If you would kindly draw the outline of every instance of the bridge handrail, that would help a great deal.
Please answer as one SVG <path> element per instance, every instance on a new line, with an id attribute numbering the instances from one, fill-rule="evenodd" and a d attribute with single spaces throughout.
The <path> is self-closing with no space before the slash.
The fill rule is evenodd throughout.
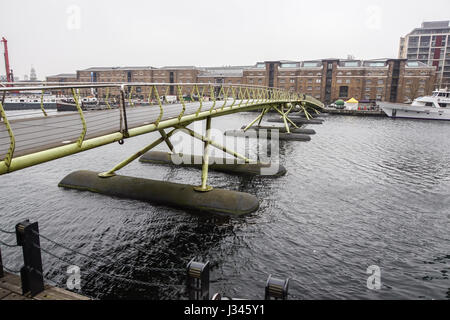
<path id="1" fill-rule="evenodd" d="M 78 89 L 101 88 L 114 87 L 119 88 L 123 86 L 127 87 L 144 86 L 192 86 L 196 85 L 201 86 L 228 87 L 257 88 L 287 91 L 287 90 L 275 87 L 271 87 L 248 84 L 237 84 L 215 83 L 184 83 L 139 82 L 125 82 L 127 83 L 119 82 L 65 82 L 62 84 L 59 82 L 39 82 L 39 84 L 27 83 L 19 82 L 21 83 L 14 83 L 0 82 L 0 92 L 19 91 L 51 90 L 62 89 Z M 24 84 L 30 84 L 30 86 L 18 86 Z"/>
<path id="2" fill-rule="evenodd" d="M 215 117 L 232 113 L 286 104 L 293 105 L 304 103 L 322 108 L 322 104 L 312 97 L 278 88 L 241 84 L 209 83 L 163 83 L 128 82 L 124 83 L 83 83 L 54 85 L 48 82 L 44 85 L 23 87 L 16 86 L 8 87 L 0 87 L 0 98 L 8 92 L 27 91 L 40 91 L 41 100 L 39 113 L 31 113 L 27 119 L 16 119 L 5 111 L 2 103 L 0 103 L 0 174 L 2 174 L 54 159 L 102 145 L 123 140 L 130 137 L 211 117 Z M 72 93 L 78 115 L 78 124 L 74 124 L 71 114 L 62 115 L 48 114 L 43 105 L 42 91 L 65 90 Z M 88 111 L 80 107 L 78 100 L 79 94 L 89 95 L 88 91 L 108 89 L 104 100 L 98 99 L 97 106 L 104 102 L 104 110 Z M 132 97 L 145 97 L 146 92 L 144 88 L 150 89 L 148 100 L 148 107 L 135 108 Z M 115 89 L 118 97 L 118 103 L 113 107 L 109 100 L 111 89 Z M 57 140 L 50 133 L 59 126 Z M 178 104 L 171 104 L 168 98 L 172 96 Z M 155 101 L 159 107 L 158 113 L 152 106 Z M 25 117 L 23 113 L 17 117 Z M 146 116 L 148 121 L 142 122 Z M 67 128 L 62 123 L 67 124 Z"/>

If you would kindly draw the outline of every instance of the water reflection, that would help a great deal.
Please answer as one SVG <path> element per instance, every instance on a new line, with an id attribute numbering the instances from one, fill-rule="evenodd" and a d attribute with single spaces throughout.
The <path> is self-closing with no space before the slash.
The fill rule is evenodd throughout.
<path id="1" fill-rule="evenodd" d="M 82 169 L 100 171 L 112 168 L 119 161 L 142 147 L 157 135 L 147 135 L 127 140 L 124 146 L 111 145 L 0 177 L 2 181 L 0 228 L 10 226 L 25 218 L 39 221 L 43 234 L 83 253 L 103 259 L 112 259 L 112 263 L 95 262 L 42 241 L 44 247 L 85 270 L 83 293 L 98 298 L 185 299 L 183 272 L 152 272 L 150 268 L 184 268 L 192 258 L 212 262 L 211 291 L 242 297 L 261 298 L 268 274 L 296 278 L 289 289 L 293 297 L 307 299 L 448 299 L 449 244 L 450 190 L 450 139 L 450 126 L 435 122 L 395 121 L 390 119 L 335 117 L 329 116 L 323 125 L 313 127 L 317 132 L 308 143 L 280 141 L 280 161 L 288 171 L 288 175 L 274 179 L 259 177 L 243 177 L 210 172 L 209 183 L 216 187 L 237 190 L 256 195 L 260 201 L 260 209 L 250 216 L 237 219 L 222 218 L 141 202 L 58 188 L 57 184 L 67 173 Z M 120 174 L 191 184 L 200 184 L 200 170 L 151 165 L 135 162 L 122 170 Z M 65 286 L 67 264 L 44 254 L 44 270 L 47 277 Z M 255 118 L 255 114 L 239 114 L 217 119 L 212 124 L 222 130 L 237 129 Z M 383 288 L 379 291 L 371 291 L 366 288 L 366 267 L 376 264 L 381 267 Z M 158 284 L 154 287 L 103 277 L 98 273 L 114 274 L 133 280 Z M 5 264 L 14 267 L 18 256 L 12 253 L 3 256 Z M 257 144 L 249 142 L 247 149 L 250 155 L 255 154 Z M 161 145 L 158 150 L 167 151 L 167 146 Z M 196 143 L 197 150 L 201 152 L 201 143 Z"/>

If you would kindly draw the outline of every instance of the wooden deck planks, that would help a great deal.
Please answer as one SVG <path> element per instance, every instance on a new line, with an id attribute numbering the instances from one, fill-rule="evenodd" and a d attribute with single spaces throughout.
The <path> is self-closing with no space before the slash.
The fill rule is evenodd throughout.
<path id="1" fill-rule="evenodd" d="M 0 300 L 91 300 L 84 296 L 59 288 L 45 285 L 45 290 L 41 293 L 33 297 L 22 296 L 21 282 L 20 277 L 16 275 L 5 272 L 5 276 L 2 278 L 0 278 Z"/>

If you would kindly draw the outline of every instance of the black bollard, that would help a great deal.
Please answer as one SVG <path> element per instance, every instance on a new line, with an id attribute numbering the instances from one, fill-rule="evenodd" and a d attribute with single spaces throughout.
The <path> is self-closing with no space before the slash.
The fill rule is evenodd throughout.
<path id="1" fill-rule="evenodd" d="M 32 223 L 27 220 L 16 225 L 16 229 L 17 245 L 22 246 L 23 250 L 24 266 L 20 269 L 23 296 L 29 293 L 32 297 L 44 291 L 44 284 L 41 255 L 38 222 Z"/>
<path id="2" fill-rule="evenodd" d="M 3 266 L 2 260 L 1 247 L 0 249 L 0 278 L 4 277 Z"/>
<path id="3" fill-rule="evenodd" d="M 276 278 L 273 278 L 271 274 L 267 281 L 265 291 L 265 300 L 272 300 L 272 298 L 276 300 L 287 300 L 288 294 L 289 279 L 284 280 Z"/>
<path id="4" fill-rule="evenodd" d="M 209 262 L 204 263 L 196 262 L 192 260 L 190 261 L 187 267 L 187 289 L 189 297 L 189 300 L 209 300 Z"/>

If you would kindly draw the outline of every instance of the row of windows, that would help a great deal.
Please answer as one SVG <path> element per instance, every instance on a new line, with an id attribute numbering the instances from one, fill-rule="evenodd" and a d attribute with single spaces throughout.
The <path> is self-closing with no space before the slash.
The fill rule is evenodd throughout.
<path id="1" fill-rule="evenodd" d="M 384 72 L 367 72 L 367 76 L 375 76 L 379 75 L 383 76 L 387 74 Z M 358 72 L 346 72 L 345 75 L 349 76 L 356 75 L 364 75 L 364 71 L 360 71 Z M 343 76 L 344 74 L 343 72 L 338 72 L 337 75 L 339 76 Z"/>
<path id="2" fill-rule="evenodd" d="M 351 83 L 351 79 L 337 79 L 336 83 L 340 84 L 346 82 L 344 83 L 349 84 Z M 375 82 L 370 79 L 368 79 L 364 82 L 368 85 L 370 85 Z M 376 81 L 376 82 L 379 85 L 384 85 L 384 80 L 380 79 Z M 359 83 L 361 83 L 361 79 L 354 79 L 354 82 Z"/>
<path id="3" fill-rule="evenodd" d="M 316 79 L 314 82 L 313 79 L 309 79 L 308 78 L 307 83 L 313 83 L 313 82 L 317 83 L 321 83 L 321 79 Z M 290 79 L 289 80 L 290 83 L 295 83 L 296 81 L 296 80 L 292 78 Z M 280 83 L 284 83 L 287 81 L 284 79 L 280 79 L 279 81 Z"/>
<path id="4" fill-rule="evenodd" d="M 317 87 L 307 86 L 306 89 L 308 91 L 321 91 L 321 87 Z M 287 86 L 283 88 L 286 88 L 284 89 L 291 90 L 291 91 L 296 89 L 295 88 L 294 86 L 290 86 L 290 87 Z M 303 89 L 303 87 L 301 86 L 297 88 L 299 89 L 297 90 L 302 91 Z"/>
<path id="5" fill-rule="evenodd" d="M 420 93 L 424 93 L 425 91 L 425 89 L 423 88 L 419 88 L 416 90 Z M 405 91 L 405 93 L 411 93 L 412 88 L 411 90 L 411 88 L 406 88 Z M 414 91 L 417 89 L 412 90 Z"/>
<path id="6" fill-rule="evenodd" d="M 294 72 L 289 73 L 287 72 L 280 72 L 280 75 L 283 76 L 287 76 L 289 75 L 294 76 L 297 74 Z M 314 76 L 314 74 L 313 72 L 308 72 L 307 75 L 310 76 Z M 320 72 L 315 74 L 317 76 L 322 76 L 322 73 Z"/>
<path id="7" fill-rule="evenodd" d="M 209 80 L 208 81 L 200 80 L 197 82 L 203 84 L 212 84 L 213 82 Z M 241 80 L 238 80 L 234 83 L 238 84 L 241 84 Z M 228 82 L 228 84 L 232 84 L 233 83 L 230 79 Z"/>

